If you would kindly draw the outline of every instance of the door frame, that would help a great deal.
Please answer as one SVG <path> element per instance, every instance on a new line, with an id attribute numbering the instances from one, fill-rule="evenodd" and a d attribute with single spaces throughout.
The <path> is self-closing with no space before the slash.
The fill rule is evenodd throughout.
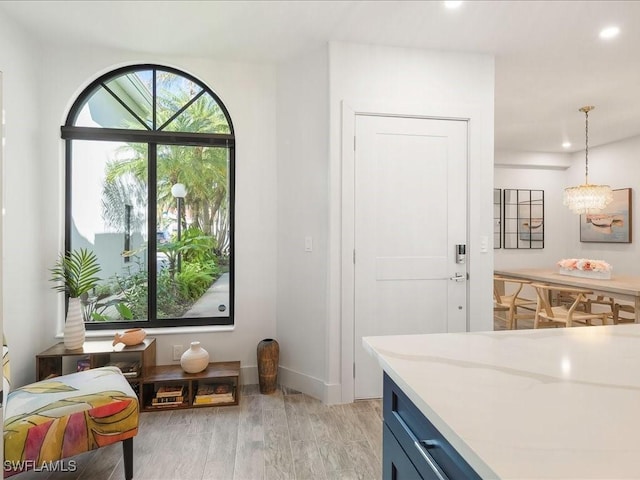
<path id="1" fill-rule="evenodd" d="M 355 312 L 354 290 L 355 270 L 353 259 L 355 244 L 354 228 L 355 222 L 355 193 L 354 189 L 355 175 L 355 128 L 357 116 L 380 116 L 463 121 L 467 122 L 467 179 L 471 178 L 473 160 L 480 157 L 482 151 L 480 137 L 482 128 L 474 129 L 475 121 L 481 121 L 482 113 L 478 107 L 469 106 L 441 105 L 426 106 L 422 108 L 408 105 L 389 106 L 366 103 L 357 103 L 342 101 L 341 150 L 341 206 L 340 285 L 341 349 L 341 392 L 342 402 L 347 403 L 353 402 L 355 394 L 354 369 L 355 365 L 354 342 Z M 475 329 L 470 315 L 475 302 L 469 290 L 473 277 L 473 245 L 471 241 L 472 229 L 470 218 L 473 212 L 470 208 L 471 197 L 470 182 L 467 181 L 467 265 L 468 279 L 466 283 L 467 289 L 467 332 Z M 490 182 L 487 195 L 487 203 L 493 190 L 493 181 Z M 492 262 L 493 249 L 489 248 L 487 254 L 491 255 Z M 482 267 L 478 261 L 478 268 Z"/>

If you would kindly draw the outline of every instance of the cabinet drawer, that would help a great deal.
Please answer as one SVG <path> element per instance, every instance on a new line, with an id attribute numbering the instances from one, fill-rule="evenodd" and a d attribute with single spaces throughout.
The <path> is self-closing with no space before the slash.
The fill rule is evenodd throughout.
<path id="1" fill-rule="evenodd" d="M 384 425 L 383 430 L 383 480 L 416 480 L 423 479 L 411 462 L 393 434 L 389 429 L 387 425 Z"/>
<path id="2" fill-rule="evenodd" d="M 480 477 L 402 391 L 385 372 L 384 377 L 383 412 L 385 423 L 422 477 L 426 479 L 480 479 Z"/>

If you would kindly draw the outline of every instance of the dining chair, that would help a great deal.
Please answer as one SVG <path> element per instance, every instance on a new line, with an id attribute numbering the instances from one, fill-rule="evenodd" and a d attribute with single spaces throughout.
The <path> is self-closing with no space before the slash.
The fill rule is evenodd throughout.
<path id="1" fill-rule="evenodd" d="M 494 275 L 494 312 L 502 311 L 506 312 L 506 323 L 507 329 L 517 329 L 517 319 L 533 319 L 535 315 L 533 312 L 537 301 L 520 296 L 524 285 L 530 284 L 530 281 Z M 519 312 L 519 308 L 526 311 L 526 313 Z"/>
<path id="2" fill-rule="evenodd" d="M 622 323 L 635 323 L 635 306 L 627 304 L 622 304 L 615 302 L 613 309 L 613 321 L 614 325 Z M 625 314 L 629 314 L 631 316 L 626 316 Z M 624 314 L 621 316 L 620 314 Z"/>
<path id="3" fill-rule="evenodd" d="M 594 306 L 603 306 L 601 307 L 596 307 L 597 313 L 606 313 L 608 318 L 614 319 L 614 308 L 615 300 L 613 297 L 601 295 L 585 295 L 583 300 L 579 302 L 577 309 L 589 313 L 594 313 Z M 557 304 L 569 306 L 575 301 L 575 295 L 566 292 L 562 292 L 557 294 L 556 298 Z"/>
<path id="4" fill-rule="evenodd" d="M 537 283 L 531 283 L 537 294 L 537 303 L 534 321 L 534 328 L 538 328 L 542 326 L 557 326 L 562 325 L 570 327 L 577 323 L 588 325 L 592 325 L 592 320 L 600 320 L 602 325 L 606 325 L 608 316 L 606 312 L 587 312 L 580 309 L 587 302 L 588 295 L 592 295 L 593 291 L 574 287 L 541 284 Z M 569 305 L 552 305 L 550 299 L 558 294 L 563 294 L 566 299 L 568 295 L 575 300 Z"/>
<path id="5" fill-rule="evenodd" d="M 608 316 L 613 317 L 614 308 L 615 304 L 615 300 L 613 297 L 609 297 L 602 295 L 598 295 L 594 298 L 588 297 L 586 303 L 586 311 L 592 314 L 594 305 L 602 305 L 607 307 L 610 309 L 606 312 Z"/>

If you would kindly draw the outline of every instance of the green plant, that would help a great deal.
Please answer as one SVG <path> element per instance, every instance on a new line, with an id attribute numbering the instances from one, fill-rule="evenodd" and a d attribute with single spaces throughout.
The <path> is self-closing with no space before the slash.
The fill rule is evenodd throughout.
<path id="1" fill-rule="evenodd" d="M 216 243 L 213 237 L 204 233 L 201 229 L 192 226 L 186 229 L 182 235 L 182 243 L 183 247 L 181 250 L 183 257 L 186 262 L 204 264 L 211 261 L 215 261 L 214 249 Z"/>
<path id="2" fill-rule="evenodd" d="M 123 302 L 127 307 L 130 313 L 131 318 L 147 318 L 148 314 L 148 278 L 146 270 L 144 267 L 144 262 L 137 253 L 141 252 L 132 252 L 130 256 L 135 264 L 135 266 L 127 266 L 127 275 L 115 275 L 115 289 L 119 297 L 123 298 Z"/>
<path id="3" fill-rule="evenodd" d="M 213 282 L 214 276 L 210 268 L 208 270 L 197 264 L 184 264 L 182 271 L 177 274 L 177 284 L 181 299 L 191 303 L 197 300 L 204 295 Z"/>
<path id="4" fill-rule="evenodd" d="M 95 253 L 85 249 L 78 249 L 60 255 L 54 267 L 50 270 L 52 274 L 50 281 L 57 283 L 53 288 L 58 291 L 67 293 L 70 297 L 74 298 L 79 297 L 95 288 L 100 280 L 97 276 L 101 269 Z"/>
<path id="5" fill-rule="evenodd" d="M 183 262 L 188 263 L 206 264 L 214 261 L 213 248 L 215 244 L 214 238 L 206 235 L 199 228 L 191 227 L 185 230 L 184 234 L 179 241 L 175 238 L 170 241 L 157 246 L 157 250 L 165 254 L 168 261 L 168 268 L 171 280 L 174 281 L 177 272 L 178 260 L 182 254 Z"/>
<path id="6" fill-rule="evenodd" d="M 88 293 L 84 293 L 80 298 L 84 309 L 83 314 L 86 321 L 106 321 L 113 320 L 112 315 L 109 315 L 109 309 L 113 308 L 123 320 L 133 320 L 133 314 L 127 305 L 122 300 L 107 293 L 101 293 L 91 298 Z"/>

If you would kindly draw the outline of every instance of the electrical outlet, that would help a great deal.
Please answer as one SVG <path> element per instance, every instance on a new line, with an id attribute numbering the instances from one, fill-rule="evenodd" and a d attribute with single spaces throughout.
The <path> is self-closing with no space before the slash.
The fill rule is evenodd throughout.
<path id="1" fill-rule="evenodd" d="M 173 360 L 180 360 L 183 353 L 183 346 L 181 345 L 173 345 Z"/>

